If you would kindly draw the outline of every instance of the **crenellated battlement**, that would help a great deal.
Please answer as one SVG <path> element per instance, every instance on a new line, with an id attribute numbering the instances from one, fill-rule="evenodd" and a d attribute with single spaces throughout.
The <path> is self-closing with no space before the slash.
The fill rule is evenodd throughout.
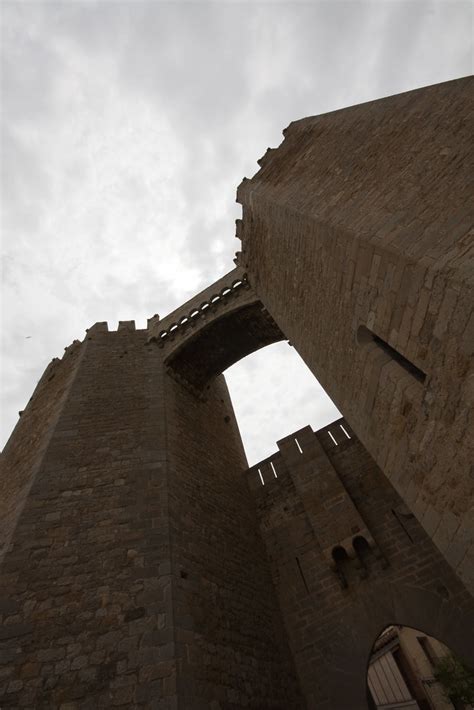
<path id="1" fill-rule="evenodd" d="M 70 345 L 65 347 L 63 355 L 60 357 L 54 357 L 49 363 L 45 369 L 29 401 L 31 402 L 36 396 L 39 390 L 42 389 L 45 383 L 51 381 L 55 376 L 59 368 L 74 355 L 78 353 L 83 346 L 83 341 L 75 339 Z"/>
<path id="2" fill-rule="evenodd" d="M 283 139 L 279 145 L 274 148 L 268 147 L 263 156 L 257 160 L 258 168 L 252 178 L 243 177 L 236 191 L 236 202 L 242 206 L 242 217 L 235 220 L 235 236 L 242 244 L 241 251 L 236 252 L 234 263 L 246 269 L 247 265 L 247 235 L 252 233 L 252 192 L 255 188 L 255 182 L 259 183 L 263 179 L 271 182 L 274 177 L 278 179 L 281 162 L 289 158 L 289 154 L 295 150 L 295 144 L 299 144 L 307 132 L 311 130 L 315 117 L 309 117 L 292 122 L 282 131 Z"/>
<path id="3" fill-rule="evenodd" d="M 156 315 L 148 320 L 149 330 L 148 346 L 154 345 L 164 350 L 164 356 L 168 374 L 191 392 L 199 399 L 204 400 L 206 396 L 205 391 L 211 380 L 243 357 L 264 346 L 284 339 L 284 335 L 252 289 L 243 268 L 237 267 L 162 320 Z"/>
<path id="4" fill-rule="evenodd" d="M 341 455 L 357 463 L 360 444 L 346 421 L 342 418 L 315 432 L 308 426 L 296 431 L 277 442 L 279 451 L 248 469 L 247 480 L 250 488 L 254 493 L 260 512 L 278 509 L 278 515 L 272 514 L 265 524 L 266 528 L 275 526 L 281 531 L 282 525 L 290 524 L 282 511 L 288 510 L 289 500 L 298 501 L 298 506 L 304 510 L 307 523 L 315 538 L 325 563 L 335 574 L 344 589 L 348 586 L 347 563 L 352 560 L 361 578 L 368 575 L 364 557 L 370 552 L 380 562 L 382 568 L 387 567 L 387 561 L 379 548 L 369 527 L 357 507 L 339 469 L 338 460 Z"/>
<path id="5" fill-rule="evenodd" d="M 36 399 L 39 392 L 43 392 L 46 383 L 51 382 L 65 363 L 70 361 L 72 357 L 78 355 L 85 346 L 88 341 L 92 340 L 96 336 L 106 334 L 112 334 L 128 332 L 141 332 L 145 333 L 147 329 L 136 329 L 136 325 L 134 320 L 120 321 L 115 329 L 109 328 L 108 323 L 104 321 L 96 323 L 86 329 L 83 341 L 76 339 L 69 345 L 64 348 L 64 354 L 60 357 L 54 357 L 46 367 L 35 389 L 30 398 L 29 403 Z M 20 417 L 27 411 L 27 407 L 25 410 L 19 411 Z"/>
<path id="6" fill-rule="evenodd" d="M 252 490 L 260 490 L 266 485 L 272 484 L 279 480 L 282 476 L 287 475 L 287 468 L 286 459 L 291 452 L 291 447 L 297 461 L 301 457 L 301 461 L 309 460 L 312 456 L 312 447 L 305 446 L 304 451 L 300 443 L 307 437 L 308 426 L 300 430 L 294 432 L 276 443 L 280 450 L 247 469 L 247 475 L 248 483 Z M 345 418 L 341 418 L 313 433 L 326 451 L 337 446 L 347 446 L 354 441 L 355 436 Z M 286 457 L 281 453 L 284 449 Z"/>
<path id="7" fill-rule="evenodd" d="M 199 293 L 183 305 L 161 320 L 157 314 L 148 320 L 148 326 L 150 334 L 149 342 L 154 342 L 161 348 L 174 340 L 177 335 L 183 336 L 193 329 L 211 314 L 215 313 L 218 308 L 220 311 L 243 292 L 250 289 L 247 276 L 241 268 L 237 267 L 209 287 Z M 250 297 L 250 300 L 255 300 L 255 297 Z"/>
<path id="8" fill-rule="evenodd" d="M 117 328 L 111 328 L 106 321 L 97 322 L 91 326 L 87 330 L 86 328 L 86 333 L 89 337 L 99 333 L 110 333 L 122 331 L 127 331 L 131 332 L 138 331 L 146 331 L 147 329 L 142 329 L 136 328 L 135 320 L 126 320 L 122 321 L 118 321 Z"/>

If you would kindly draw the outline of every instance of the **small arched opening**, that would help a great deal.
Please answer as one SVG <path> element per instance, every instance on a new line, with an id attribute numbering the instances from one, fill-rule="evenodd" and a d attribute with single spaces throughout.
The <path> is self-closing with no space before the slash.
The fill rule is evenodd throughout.
<path id="1" fill-rule="evenodd" d="M 162 351 L 169 375 L 189 390 L 201 401 L 207 400 L 214 381 L 224 371 L 248 457 L 256 463 L 274 450 L 275 442 L 309 423 L 317 429 L 340 417 L 339 412 L 295 350 L 286 343 L 287 338 L 251 287 L 242 269 L 238 268 L 161 321 L 155 321 L 150 329 L 149 342 L 155 342 Z"/>
<path id="2" fill-rule="evenodd" d="M 336 546 L 332 551 L 332 556 L 335 572 L 340 582 L 341 588 L 346 589 L 349 584 L 351 574 L 350 565 L 350 559 L 344 547 L 340 546 Z"/>
<path id="3" fill-rule="evenodd" d="M 352 543 L 359 569 L 362 577 L 364 577 L 368 575 L 370 567 L 370 560 L 372 552 L 369 544 L 365 537 L 361 536 L 356 536 Z"/>

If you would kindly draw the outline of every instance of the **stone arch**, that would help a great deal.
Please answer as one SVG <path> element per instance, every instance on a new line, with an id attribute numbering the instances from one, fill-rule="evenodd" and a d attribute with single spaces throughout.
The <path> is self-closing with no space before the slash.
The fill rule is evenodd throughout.
<path id="1" fill-rule="evenodd" d="M 373 555 L 373 549 L 367 539 L 364 535 L 358 534 L 352 539 L 352 546 L 360 569 L 364 577 L 367 574 L 370 560 Z"/>
<path id="2" fill-rule="evenodd" d="M 287 339 L 251 287 L 245 272 L 241 267 L 237 267 L 216 282 L 161 320 L 155 315 L 149 322 L 149 344 L 155 344 L 163 350 L 164 360 L 170 374 L 200 396 L 204 396 L 206 386 L 217 376 L 244 357 L 267 345 Z"/>
<path id="3" fill-rule="evenodd" d="M 170 373 L 182 382 L 186 383 L 199 392 L 204 392 L 205 388 L 211 380 L 244 357 L 265 346 L 285 339 L 283 334 L 259 300 L 254 299 L 251 303 L 236 302 L 233 309 L 218 310 L 206 317 L 199 327 L 192 331 L 172 348 L 166 356 L 165 361 Z"/>
<path id="4" fill-rule="evenodd" d="M 342 616 L 334 632 L 325 642 L 323 652 L 327 666 L 320 672 L 326 676 L 326 688 L 327 708 L 331 710 L 368 710 L 366 677 L 371 651 L 375 641 L 383 630 L 391 625 L 401 625 L 414 628 L 438 639 L 469 664 L 474 666 L 474 648 L 472 642 L 472 629 L 474 625 L 474 612 L 463 609 L 455 599 L 450 599 L 444 587 L 434 591 L 402 584 L 376 584 L 366 591 L 362 600 L 352 604 Z"/>
<path id="5" fill-rule="evenodd" d="M 399 703 L 410 702 L 410 707 L 416 707 L 420 710 L 432 710 L 432 708 L 454 709 L 459 706 L 447 698 L 442 684 L 436 680 L 434 672 L 436 663 L 452 651 L 437 639 L 416 628 L 400 625 L 390 625 L 384 629 L 376 640 L 369 660 L 367 676 L 367 696 L 368 706 L 372 710 L 389 703 L 394 703 L 394 708 Z"/>

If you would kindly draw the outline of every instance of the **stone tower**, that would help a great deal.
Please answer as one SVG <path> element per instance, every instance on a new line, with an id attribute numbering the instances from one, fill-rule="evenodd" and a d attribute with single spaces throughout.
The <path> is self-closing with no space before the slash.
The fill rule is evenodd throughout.
<path id="1" fill-rule="evenodd" d="M 243 241 L 239 262 L 244 267 L 258 296 L 354 429 L 358 436 L 454 569 L 474 594 L 474 522 L 472 464 L 474 460 L 474 275 L 473 190 L 474 160 L 472 148 L 473 104 L 473 78 L 465 78 L 291 123 L 278 150 L 268 150 L 255 177 L 240 184 L 237 200 L 243 205 L 243 220 L 238 223 L 237 236 Z"/>
<path id="2" fill-rule="evenodd" d="M 256 176 L 238 188 L 243 214 L 236 233 L 243 243 L 236 268 L 165 318 L 151 317 L 146 330 L 136 330 L 133 322 L 121 322 L 116 332 L 99 322 L 48 366 L 2 454 L 0 690 L 1 708 L 125 708 L 253 710 L 367 710 L 366 667 L 375 637 L 390 623 L 422 628 L 474 664 L 474 581 L 472 511 L 473 287 L 471 214 L 466 190 L 473 173 L 469 153 L 472 83 L 467 78 L 291 124 L 280 147 L 266 155 Z M 344 414 L 345 418 L 314 434 L 308 426 L 278 442 L 278 452 L 249 470 L 222 371 L 267 343 L 289 339 Z"/>

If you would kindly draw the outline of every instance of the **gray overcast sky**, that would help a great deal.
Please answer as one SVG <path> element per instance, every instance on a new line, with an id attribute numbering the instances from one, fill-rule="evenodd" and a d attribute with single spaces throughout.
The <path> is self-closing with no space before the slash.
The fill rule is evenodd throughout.
<path id="1" fill-rule="evenodd" d="M 283 2 L 198 3 L 122 2 L 10 2 L 2 1 L 2 127 L 1 152 L 3 297 L 2 304 L 2 444 L 7 439 L 46 364 L 95 321 L 107 320 L 113 330 L 118 320 L 135 319 L 138 327 L 145 327 L 146 318 L 157 312 L 164 315 L 231 268 L 236 248 L 234 221 L 239 214 L 234 192 L 243 175 L 252 176 L 266 147 L 280 144 L 282 129 L 293 120 L 472 73 L 472 3 L 467 1 Z M 228 381 L 251 464 L 275 451 L 275 441 L 309 422 L 316 429 L 336 417 L 338 413 L 290 347 L 278 343 L 246 359 L 228 371 Z"/>

